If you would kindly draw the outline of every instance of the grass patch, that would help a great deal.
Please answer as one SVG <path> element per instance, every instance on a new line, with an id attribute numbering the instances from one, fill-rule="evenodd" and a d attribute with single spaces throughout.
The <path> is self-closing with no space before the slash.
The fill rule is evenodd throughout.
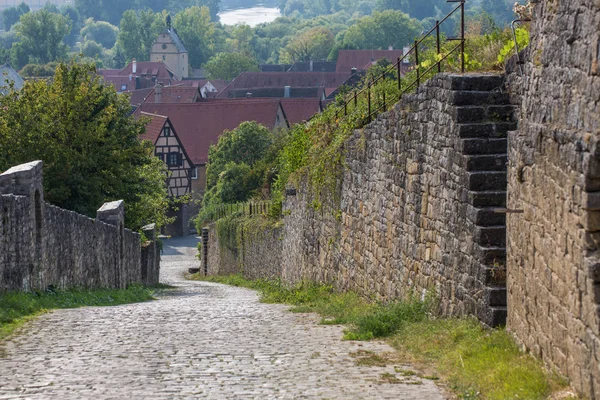
<path id="1" fill-rule="evenodd" d="M 202 277 L 197 274 L 191 278 L 255 289 L 260 292 L 262 301 L 270 303 L 283 303 L 293 305 L 292 311 L 320 313 L 323 323 L 349 325 L 344 337 L 348 339 L 367 339 L 384 336 L 399 351 L 394 355 L 384 355 L 363 351 L 350 354 L 358 365 L 369 367 L 381 367 L 407 360 L 418 367 L 419 372 L 395 367 L 396 374 L 385 374 L 380 377 L 381 381 L 391 383 L 422 384 L 420 380 L 414 378 L 443 381 L 460 399 L 544 399 L 548 398 L 577 399 L 569 394 L 567 381 L 547 371 L 540 361 L 521 352 L 512 337 L 503 329 L 485 329 L 476 319 L 435 318 L 430 311 L 436 307 L 432 298 L 422 301 L 413 296 L 402 302 L 383 304 L 371 302 L 353 293 L 338 293 L 330 286 L 307 284 L 289 287 L 277 281 L 246 280 L 241 275 Z"/>
<path id="2" fill-rule="evenodd" d="M 110 306 L 145 301 L 153 299 L 154 289 L 138 285 L 133 285 L 126 289 L 101 289 L 87 290 L 81 289 L 59 290 L 50 290 L 43 292 L 6 292 L 0 293 L 0 339 L 5 338 L 16 329 L 32 318 L 46 311 L 54 309 L 71 308 L 86 306 Z"/>
<path id="3" fill-rule="evenodd" d="M 567 387 L 567 382 L 546 370 L 540 361 L 521 352 L 510 335 L 503 329 L 486 329 L 475 319 L 427 319 L 402 326 L 389 342 L 405 357 L 411 361 L 424 366 L 433 366 L 443 379 L 460 398 L 469 399 L 545 399 L 552 394 Z"/>

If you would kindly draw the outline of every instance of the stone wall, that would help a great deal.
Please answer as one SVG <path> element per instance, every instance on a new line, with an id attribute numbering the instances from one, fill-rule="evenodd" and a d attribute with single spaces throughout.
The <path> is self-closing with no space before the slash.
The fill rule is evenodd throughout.
<path id="1" fill-rule="evenodd" d="M 249 279 L 281 279 L 283 231 L 283 227 L 261 226 L 255 226 L 251 229 L 245 229 L 241 226 L 240 241 L 234 246 L 220 242 L 215 223 L 209 226 L 208 255 L 208 275 L 219 275 L 240 274 Z"/>
<path id="2" fill-rule="evenodd" d="M 598 65 L 600 50 L 600 2 L 596 0 L 543 1 L 535 7 L 531 44 L 524 55 L 523 76 L 517 64 L 512 65 L 509 86 L 516 102 L 521 104 L 519 111 L 519 129 L 509 134 L 508 207 L 521 210 L 525 213 L 509 215 L 507 240 L 508 290 L 508 328 L 528 349 L 570 378 L 574 386 L 589 398 L 600 399 L 600 145 L 600 79 Z"/>
<path id="3" fill-rule="evenodd" d="M 345 144 L 346 162 L 339 190 L 339 202 L 326 202 L 318 211 L 309 206 L 313 201 L 302 187 L 286 200 L 283 276 L 288 281 L 308 280 L 325 282 L 384 300 L 401 298 L 411 291 L 420 294 L 433 290 L 440 299 L 442 312 L 447 315 L 475 315 L 491 326 L 504 323 L 506 314 L 505 269 L 505 214 L 500 212 L 505 205 L 506 169 L 506 131 L 515 128 L 508 96 L 502 93 L 503 77 L 494 75 L 458 75 L 442 74 L 428 81 L 415 94 L 406 96 L 391 110 L 363 129 L 357 130 Z"/>
<path id="4" fill-rule="evenodd" d="M 122 201 L 105 204 L 98 212 L 96 220 L 45 203 L 43 199 L 42 174 L 42 162 L 38 161 L 11 168 L 0 176 L 0 290 L 44 290 L 51 285 L 58 288 L 81 287 L 93 288 L 98 287 L 123 288 L 132 283 L 149 283 L 157 275 L 159 258 L 145 259 L 145 268 L 151 270 L 153 278 L 148 280 L 142 279 L 142 263 L 140 243 L 140 235 L 124 228 L 124 206 Z"/>

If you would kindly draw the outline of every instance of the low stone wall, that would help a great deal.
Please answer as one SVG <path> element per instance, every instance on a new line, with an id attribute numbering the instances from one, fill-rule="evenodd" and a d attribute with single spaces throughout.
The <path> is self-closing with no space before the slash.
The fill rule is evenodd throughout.
<path id="1" fill-rule="evenodd" d="M 524 65 L 510 64 L 508 84 L 515 103 L 519 104 L 519 129 L 509 133 L 508 205 L 512 209 L 522 210 L 524 214 L 511 214 L 508 219 L 507 249 L 508 283 L 508 328 L 527 349 L 570 378 L 572 384 L 588 398 L 600 400 L 600 101 L 600 35 L 600 2 L 587 0 L 541 1 L 535 8 L 530 46 L 523 55 Z"/>
<path id="2" fill-rule="evenodd" d="M 99 211 L 96 219 L 91 218 L 47 204 L 43 200 L 42 173 L 42 162 L 38 161 L 13 168 L 0 175 L 0 290 L 44 290 L 51 285 L 58 288 L 81 287 L 92 287 L 124 288 L 133 283 L 153 283 L 157 278 L 159 257 L 145 258 L 145 268 L 151 270 L 152 278 L 142 279 L 142 255 L 140 245 L 140 235 L 124 228 L 124 206 L 122 201 L 105 204 Z"/>

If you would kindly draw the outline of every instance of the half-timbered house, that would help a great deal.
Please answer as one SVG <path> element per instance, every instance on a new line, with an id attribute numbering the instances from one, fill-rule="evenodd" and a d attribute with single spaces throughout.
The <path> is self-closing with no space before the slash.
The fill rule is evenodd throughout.
<path id="1" fill-rule="evenodd" d="M 154 154 L 167 165 L 169 172 L 167 179 L 167 184 L 169 195 L 174 198 L 178 198 L 187 194 L 191 193 L 193 175 L 196 171 L 196 167 L 187 154 L 170 119 L 166 116 L 144 112 L 140 112 L 140 116 L 150 118 L 150 122 L 146 125 L 146 133 L 142 135 L 142 139 L 149 140 L 154 144 Z"/>

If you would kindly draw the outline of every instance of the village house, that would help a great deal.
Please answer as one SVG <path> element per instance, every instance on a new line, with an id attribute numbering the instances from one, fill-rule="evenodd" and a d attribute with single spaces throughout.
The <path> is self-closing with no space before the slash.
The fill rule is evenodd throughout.
<path id="1" fill-rule="evenodd" d="M 164 63 L 169 70 L 182 79 L 189 77 L 189 65 L 188 52 L 183 43 L 177 34 L 175 28 L 168 26 L 158 37 L 152 46 L 150 54 L 150 61 Z"/>

